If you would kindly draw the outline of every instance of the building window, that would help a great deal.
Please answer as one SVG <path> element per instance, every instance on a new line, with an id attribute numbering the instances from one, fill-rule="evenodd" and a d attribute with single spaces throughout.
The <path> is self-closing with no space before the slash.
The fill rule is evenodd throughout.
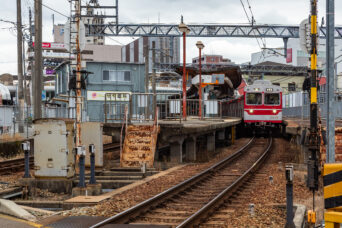
<path id="1" fill-rule="evenodd" d="M 288 83 L 288 91 L 296 91 L 296 84 L 294 83 Z"/>
<path id="2" fill-rule="evenodd" d="M 131 82 L 131 72 L 129 71 L 110 71 L 107 70 L 103 71 L 103 81 L 118 82 Z"/>

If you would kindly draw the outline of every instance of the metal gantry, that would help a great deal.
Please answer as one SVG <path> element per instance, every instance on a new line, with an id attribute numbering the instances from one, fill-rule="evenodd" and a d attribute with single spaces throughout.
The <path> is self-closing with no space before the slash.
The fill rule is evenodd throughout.
<path id="1" fill-rule="evenodd" d="M 299 26 L 293 25 L 273 25 L 269 24 L 261 25 L 255 25 L 243 24 L 239 25 L 227 24 L 187 24 L 190 30 L 188 37 L 238 37 L 253 38 L 257 37 L 268 38 L 299 38 Z M 114 24 L 91 25 L 87 25 L 87 36 L 137 36 L 174 37 L 182 36 L 182 34 L 179 30 L 177 24 L 120 24 L 112 23 Z M 340 39 L 342 38 L 342 27 L 335 27 L 335 38 Z M 319 27 L 319 34 L 321 38 L 326 38 L 326 27 Z"/>

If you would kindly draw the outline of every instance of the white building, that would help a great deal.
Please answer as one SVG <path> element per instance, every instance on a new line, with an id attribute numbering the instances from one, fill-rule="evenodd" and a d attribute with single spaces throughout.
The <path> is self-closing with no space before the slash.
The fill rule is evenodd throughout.
<path id="1" fill-rule="evenodd" d="M 287 64 L 295 66 L 309 66 L 309 54 L 303 51 L 300 46 L 299 39 L 289 39 L 288 41 L 287 58 L 284 57 L 284 48 L 282 47 L 277 48 L 273 49 L 266 49 L 260 52 L 252 53 L 251 58 L 251 64 L 253 65 L 264 62 L 269 61 L 283 64 Z M 319 39 L 318 58 L 318 68 L 325 69 L 326 51 L 326 44 L 325 46 L 326 40 L 324 39 Z M 336 38 L 335 43 L 335 57 L 337 57 L 335 61 L 336 62 L 342 61 L 342 40 Z M 338 68 L 337 72 L 342 72 L 342 63 L 338 63 Z"/>

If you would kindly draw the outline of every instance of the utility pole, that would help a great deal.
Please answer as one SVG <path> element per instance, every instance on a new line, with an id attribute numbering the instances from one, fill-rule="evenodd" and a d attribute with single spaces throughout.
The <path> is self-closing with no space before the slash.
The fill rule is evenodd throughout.
<path id="1" fill-rule="evenodd" d="M 76 78 L 76 147 L 82 146 L 81 145 L 81 108 L 82 104 L 81 93 L 81 61 L 80 40 L 79 32 L 80 26 L 80 20 L 81 8 L 80 1 L 76 1 L 75 8 L 76 6 L 76 29 L 77 33 L 76 38 L 76 51 L 77 55 Z"/>
<path id="2" fill-rule="evenodd" d="M 317 0 L 311 0 L 311 75 L 310 112 L 310 125 L 309 146 L 309 150 L 311 153 L 309 157 L 308 164 L 308 177 L 307 184 L 309 188 L 313 194 L 313 209 L 308 211 L 308 218 L 315 218 L 308 222 L 314 224 L 316 220 L 315 205 L 315 193 L 318 189 L 318 160 L 319 146 L 320 144 L 318 130 L 318 119 L 317 112 L 318 114 L 317 93 L 317 74 L 318 76 L 317 67 L 317 5 Z"/>
<path id="3" fill-rule="evenodd" d="M 335 45 L 334 38 L 335 22 L 334 16 L 335 12 L 334 0 L 327 0 L 326 12 L 327 24 L 327 28 L 326 51 L 326 70 L 327 74 L 328 94 L 327 99 L 328 97 L 327 108 L 328 112 L 327 117 L 327 127 L 328 131 L 327 132 L 328 146 L 326 152 L 326 162 L 331 163 L 335 162 L 335 106 L 334 108 L 335 98 L 334 94 L 335 88 L 335 84 L 334 86 L 335 81 L 334 79 L 335 75 L 334 71 L 335 53 L 334 47 Z"/>
<path id="4" fill-rule="evenodd" d="M 81 69 L 82 65 L 81 60 L 80 35 L 80 31 L 81 9 L 81 0 L 75 0 L 75 7 L 76 13 L 75 17 L 76 21 L 76 52 L 77 56 L 76 61 L 76 146 L 77 154 L 79 157 L 79 182 L 78 187 L 82 188 L 86 187 L 85 182 L 85 149 L 81 143 L 81 124 L 82 118 L 81 120 L 82 114 L 81 112 L 82 108 L 82 95 L 81 91 L 82 87 L 81 88 L 82 74 Z M 73 29 L 70 27 L 70 31 Z"/>
<path id="5" fill-rule="evenodd" d="M 30 68 L 31 72 L 30 77 L 31 75 L 31 82 L 29 87 L 30 95 L 30 103 L 31 107 L 34 107 L 34 97 L 33 86 L 35 83 L 34 73 L 33 64 L 33 58 L 32 56 L 28 56 L 29 60 Z M 32 12 L 30 7 L 29 9 L 29 14 L 30 32 L 29 50 L 30 54 L 33 50 L 33 46 L 32 29 L 33 28 L 32 21 Z M 27 113 L 29 111 L 28 107 L 27 109 Z M 32 110 L 31 108 L 30 112 Z"/>
<path id="6" fill-rule="evenodd" d="M 30 93 L 30 100 L 31 108 L 34 104 L 34 101 L 33 96 L 34 98 L 33 91 L 33 86 L 35 83 L 33 64 L 33 60 L 32 56 L 28 56 L 29 60 L 30 70 L 31 74 L 30 72 L 31 81 L 30 86 L 31 88 L 29 89 Z M 32 15 L 31 8 L 29 8 L 29 36 L 30 34 L 29 43 L 29 52 L 32 52 L 33 50 L 33 46 L 32 29 Z"/>
<path id="7" fill-rule="evenodd" d="M 149 39 L 147 36 L 147 43 L 144 47 L 145 57 L 145 93 L 149 93 L 149 50 Z M 145 112 L 145 118 L 147 121 L 150 117 L 149 106 L 150 108 L 150 98 L 148 94 L 146 97 L 146 104 L 147 106 Z"/>
<path id="8" fill-rule="evenodd" d="M 156 48 L 155 41 L 152 41 L 152 62 L 153 66 L 152 71 L 152 83 L 153 99 L 153 119 L 157 118 L 156 117 L 155 115 L 156 109 L 156 62 L 155 64 L 156 58 Z"/>
<path id="9" fill-rule="evenodd" d="M 42 114 L 41 106 L 42 96 L 42 73 L 43 69 L 42 64 L 42 13 L 42 0 L 35 0 L 35 35 L 34 56 L 34 61 L 35 59 L 34 68 L 34 76 L 35 78 L 33 87 L 34 95 L 34 118 L 37 119 L 41 118 Z"/>
<path id="10" fill-rule="evenodd" d="M 148 40 L 147 44 L 144 46 L 145 52 L 144 50 L 145 54 L 145 93 L 149 93 L 149 38 L 147 38 Z"/>
<path id="11" fill-rule="evenodd" d="M 17 51 L 18 71 L 18 92 L 17 97 L 18 105 L 19 109 L 18 110 L 19 132 L 22 133 L 24 129 L 23 128 L 23 122 L 22 124 L 23 116 L 23 109 L 24 105 L 23 96 L 23 57 L 22 53 L 23 49 L 22 43 L 23 43 L 22 27 L 21 6 L 21 0 L 17 0 Z"/>

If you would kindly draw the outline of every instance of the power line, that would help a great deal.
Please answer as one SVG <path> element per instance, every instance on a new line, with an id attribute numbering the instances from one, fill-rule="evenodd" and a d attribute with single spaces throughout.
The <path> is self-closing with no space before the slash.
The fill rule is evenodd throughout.
<path id="1" fill-rule="evenodd" d="M 253 20 L 252 23 L 247 12 L 244 4 L 242 0 L 240 0 L 240 2 L 246 15 L 247 19 L 250 24 L 253 24 Z M 255 31 L 253 31 L 253 33 L 255 36 L 257 42 L 260 49 L 262 49 L 262 48 L 258 39 L 256 36 Z M 262 54 L 264 57 L 263 51 Z"/>
<path id="2" fill-rule="evenodd" d="M 70 17 L 66 15 L 58 11 L 59 10 L 54 9 L 51 7 L 45 4 L 41 3 L 41 5 L 50 10 L 58 14 L 67 18 L 68 18 Z M 31 4 L 29 0 L 26 0 L 27 5 L 31 5 L 29 6 L 33 5 L 33 3 Z"/>
<path id="3" fill-rule="evenodd" d="M 42 3 L 41 4 L 41 5 L 48 9 L 49 9 L 54 12 L 63 16 L 67 18 L 68 18 L 70 17 L 66 15 L 48 6 Z"/>
<path id="4" fill-rule="evenodd" d="M 252 26 L 255 22 L 256 23 L 255 17 L 253 13 L 252 8 L 249 2 L 249 0 L 246 0 L 249 8 L 250 14 L 251 12 L 252 20 L 251 18 L 252 22 Z M 266 46 L 266 39 L 260 38 L 264 46 L 265 48 Z"/>

